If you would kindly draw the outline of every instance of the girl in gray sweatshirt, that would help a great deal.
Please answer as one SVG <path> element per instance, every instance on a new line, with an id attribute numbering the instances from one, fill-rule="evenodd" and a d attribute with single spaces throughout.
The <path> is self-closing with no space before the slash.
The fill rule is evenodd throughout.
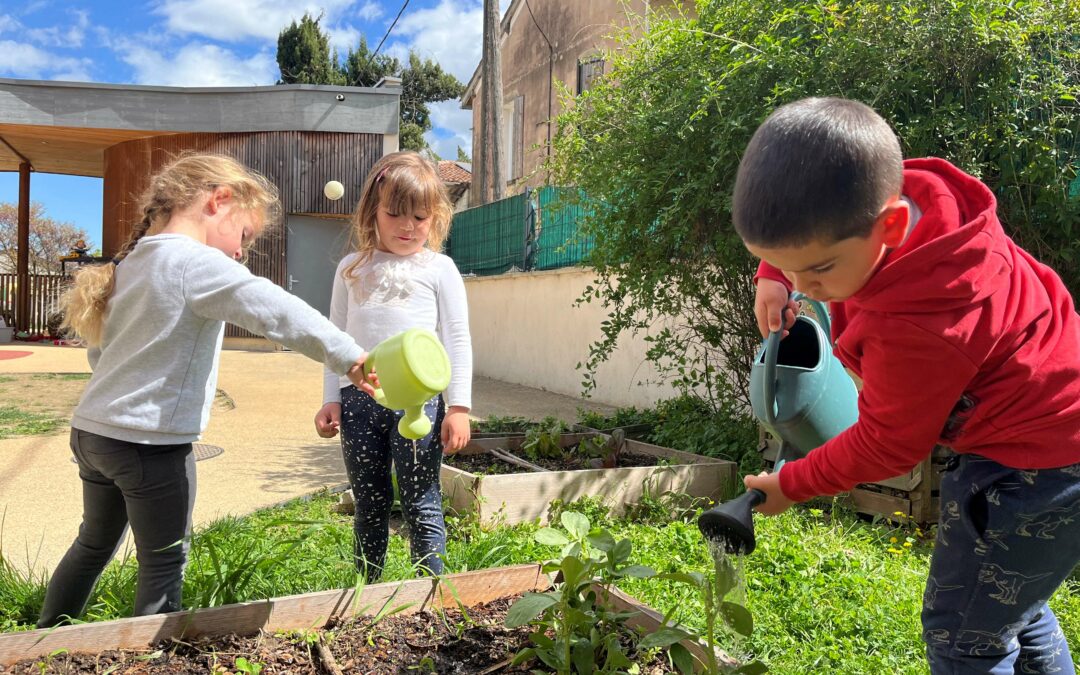
<path id="1" fill-rule="evenodd" d="M 143 217 L 111 264 L 83 268 L 62 300 L 66 326 L 86 341 L 93 373 L 72 419 L 71 448 L 78 462 L 85 508 L 79 534 L 51 577 L 38 627 L 50 627 L 81 614 L 98 577 L 120 544 L 130 522 L 137 550 L 138 568 L 135 615 L 181 610 L 182 571 L 187 557 L 195 492 L 193 445 L 206 426 L 214 397 L 225 322 L 230 322 L 318 360 L 366 391 L 373 390 L 361 373 L 366 351 L 309 305 L 264 278 L 253 275 L 242 263 L 246 250 L 278 214 L 279 204 L 273 185 L 231 157 L 191 153 L 174 160 L 152 178 L 143 203 Z"/>

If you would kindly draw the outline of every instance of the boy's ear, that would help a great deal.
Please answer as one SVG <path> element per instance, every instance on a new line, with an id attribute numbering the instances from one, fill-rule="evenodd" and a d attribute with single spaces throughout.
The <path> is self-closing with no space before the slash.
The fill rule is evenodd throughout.
<path id="1" fill-rule="evenodd" d="M 890 248 L 897 248 L 903 243 L 908 234 L 909 214 L 909 207 L 906 201 L 895 199 L 885 206 L 878 218 L 878 222 L 883 229 L 883 243 Z"/>

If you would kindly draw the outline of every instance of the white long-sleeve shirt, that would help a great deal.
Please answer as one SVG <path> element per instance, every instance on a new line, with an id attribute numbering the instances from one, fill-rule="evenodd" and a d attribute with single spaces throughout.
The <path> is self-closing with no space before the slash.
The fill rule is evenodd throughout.
<path id="1" fill-rule="evenodd" d="M 378 343 L 410 328 L 422 328 L 434 331 L 447 351 L 451 365 L 451 382 L 444 395 L 447 406 L 471 407 L 472 353 L 466 293 L 463 280 L 451 258 L 425 248 L 409 257 L 376 250 L 349 280 L 343 277 L 343 271 L 357 259 L 356 253 L 345 256 L 338 265 L 334 278 L 329 321 L 350 335 L 367 350 L 374 348 Z M 340 389 L 351 383 L 327 369 L 324 380 L 324 403 L 340 401 Z"/>
<path id="2" fill-rule="evenodd" d="M 176 444 L 196 441 L 207 424 L 216 389 L 220 349 L 226 321 L 267 337 L 328 365 L 334 372 L 345 373 L 364 352 L 351 337 L 336 329 L 316 310 L 267 279 L 255 275 L 217 249 L 180 234 L 146 235 L 115 269 L 115 288 L 109 299 L 101 347 L 87 350 L 93 374 L 73 415 L 72 427 L 116 439 L 145 444 Z"/>

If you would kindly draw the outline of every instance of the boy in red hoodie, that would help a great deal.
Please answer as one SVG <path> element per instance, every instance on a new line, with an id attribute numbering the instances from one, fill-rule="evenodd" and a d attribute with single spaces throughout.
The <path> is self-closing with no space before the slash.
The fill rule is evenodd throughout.
<path id="1" fill-rule="evenodd" d="M 836 356 L 863 380 L 857 422 L 845 432 L 773 474 L 745 477 L 745 486 L 765 491 L 768 500 L 757 509 L 770 516 L 817 495 L 831 495 L 912 470 L 939 442 L 957 451 L 941 486 L 942 513 L 923 604 L 923 636 L 932 673 L 1076 673 L 1068 647 L 1047 600 L 1080 561 L 1080 320 L 1061 278 L 1015 244 L 1002 230 L 991 190 L 942 159 L 902 160 L 899 142 L 887 123 L 866 105 L 842 99 L 812 97 L 778 108 L 756 131 L 739 166 L 733 202 L 733 223 L 750 252 L 761 259 L 754 309 L 763 335 L 793 322 L 792 288 L 830 304 Z"/>

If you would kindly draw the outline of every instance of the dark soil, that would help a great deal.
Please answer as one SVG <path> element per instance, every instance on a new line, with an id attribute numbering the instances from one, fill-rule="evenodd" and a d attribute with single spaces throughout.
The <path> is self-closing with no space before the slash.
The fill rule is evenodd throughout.
<path id="1" fill-rule="evenodd" d="M 444 456 L 443 463 L 477 475 L 489 475 L 527 473 L 528 469 L 507 462 L 485 452 L 476 454 L 460 454 Z M 526 459 L 530 462 L 551 471 L 582 470 L 596 468 L 591 465 L 589 458 L 571 455 L 558 459 Z M 622 452 L 619 457 L 617 468 L 656 466 L 661 458 L 649 455 Z"/>
<path id="2" fill-rule="evenodd" d="M 377 622 L 365 617 L 314 632 L 246 637 L 230 636 L 186 642 L 163 642 L 156 650 L 134 651 L 108 651 L 97 654 L 62 654 L 23 661 L 0 671 L 6 675 L 72 675 L 76 674 L 155 675 L 255 672 L 238 669 L 237 661 L 240 657 L 261 668 L 262 675 L 320 675 L 333 672 L 318 648 L 320 636 L 325 640 L 330 657 L 343 673 L 381 675 L 524 673 L 544 668 L 536 662 L 510 667 L 509 661 L 528 641 L 530 626 L 510 630 L 502 625 L 507 610 L 515 598 L 505 598 L 469 608 L 465 616 L 460 610 L 425 611 L 410 615 L 394 615 Z M 655 662 L 641 669 L 647 674 L 672 672 Z"/>

